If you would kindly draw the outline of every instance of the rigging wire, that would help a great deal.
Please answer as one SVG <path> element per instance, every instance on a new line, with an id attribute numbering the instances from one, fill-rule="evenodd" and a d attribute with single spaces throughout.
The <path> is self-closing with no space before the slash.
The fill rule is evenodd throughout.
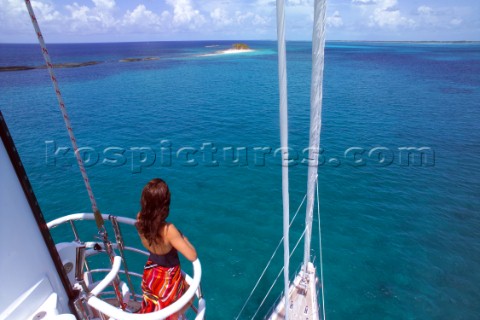
<path id="1" fill-rule="evenodd" d="M 271 257 L 266 266 L 259 277 L 254 287 L 251 291 L 249 295 L 237 316 L 236 315 L 235 319 L 238 319 L 242 313 L 252 296 L 257 287 L 260 282 L 273 259 L 281 245 L 284 239 L 283 235 L 279 242 Z M 305 201 L 306 197 L 306 194 L 298 207 L 296 212 L 289 225 L 289 227 L 292 225 L 302 206 Z"/>
<path id="2" fill-rule="evenodd" d="M 318 182 L 318 174 L 317 176 L 316 190 L 317 194 L 317 212 L 318 218 L 319 240 L 319 249 L 320 257 L 319 261 L 320 265 L 320 280 L 321 286 L 322 308 L 322 314 L 323 320 L 327 319 L 326 318 L 325 309 L 325 301 L 324 284 L 323 263 L 323 256 L 322 235 L 321 229 L 320 210 L 319 185 Z"/>
<path id="3" fill-rule="evenodd" d="M 281 275 L 282 271 L 286 270 L 284 269 L 286 268 L 282 267 L 276 278 L 262 301 L 256 311 L 252 317 L 253 320 L 266 300 L 277 281 Z M 306 233 L 306 229 L 305 228 L 298 240 L 289 256 L 289 258 L 291 257 L 297 248 Z M 288 303 L 288 294 L 289 290 L 287 288 L 286 294 L 283 295 L 287 298 L 286 300 Z M 285 311 L 287 308 L 288 304 L 289 303 L 285 304 Z"/>

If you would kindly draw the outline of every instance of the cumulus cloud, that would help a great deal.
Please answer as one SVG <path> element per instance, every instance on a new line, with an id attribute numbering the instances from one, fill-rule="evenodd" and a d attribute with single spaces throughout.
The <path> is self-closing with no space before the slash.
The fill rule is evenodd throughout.
<path id="1" fill-rule="evenodd" d="M 418 19 L 418 25 L 426 27 L 434 27 L 438 29 L 442 28 L 453 28 L 457 27 L 463 23 L 463 19 L 460 18 L 456 15 L 459 13 L 454 10 L 443 8 L 434 8 L 424 5 L 422 5 L 417 8 L 416 12 Z"/>
<path id="2" fill-rule="evenodd" d="M 0 0 L 0 16 L 2 19 L 2 21 L 8 20 L 7 17 L 14 18 L 23 18 L 28 17 L 28 13 L 25 5 L 23 1 L 5 0 Z M 34 10 L 37 17 L 45 21 L 53 21 L 58 19 L 62 16 L 60 14 L 51 3 L 39 1 L 32 1 L 32 6 Z"/>
<path id="3" fill-rule="evenodd" d="M 313 0 L 287 0 L 286 2 L 286 6 L 313 6 Z"/>
<path id="4" fill-rule="evenodd" d="M 439 21 L 439 20 L 436 13 L 435 12 L 432 8 L 428 6 L 423 5 L 417 8 L 418 20 L 419 23 L 433 26 L 438 25 Z"/>
<path id="5" fill-rule="evenodd" d="M 419 7 L 418 6 L 417 11 L 418 13 L 424 15 L 431 15 L 433 13 L 433 9 L 432 8 L 428 6 L 423 5 Z"/>
<path id="6" fill-rule="evenodd" d="M 375 4 L 378 2 L 375 0 L 352 0 L 352 3 L 355 5 L 370 5 Z"/>
<path id="7" fill-rule="evenodd" d="M 116 5 L 115 0 L 92 0 L 96 7 L 108 10 L 113 9 L 115 6 Z"/>
<path id="8" fill-rule="evenodd" d="M 458 25 L 462 24 L 463 20 L 461 19 L 455 18 L 451 20 L 450 23 L 450 24 L 454 26 L 458 26 Z"/>
<path id="9" fill-rule="evenodd" d="M 265 18 L 259 15 L 252 12 L 244 12 L 238 11 L 235 13 L 236 21 L 239 25 L 246 25 L 250 24 L 254 26 L 266 25 L 269 22 Z"/>
<path id="10" fill-rule="evenodd" d="M 333 15 L 328 17 L 327 18 L 327 26 L 331 27 L 335 27 L 337 28 L 343 26 L 343 21 L 339 11 L 335 11 Z"/>
<path id="11" fill-rule="evenodd" d="M 385 10 L 380 8 L 376 8 L 372 16 L 370 16 L 370 26 L 391 27 L 393 28 L 401 26 L 412 26 L 416 23 L 411 19 L 403 16 L 399 10 Z"/>
<path id="12" fill-rule="evenodd" d="M 230 25 L 233 21 L 230 17 L 229 19 L 229 14 L 225 9 L 216 7 L 213 11 L 210 12 L 210 16 L 213 22 L 218 26 L 225 26 Z"/>
<path id="13" fill-rule="evenodd" d="M 275 30 L 272 22 L 275 18 L 271 14 L 275 4 L 275 0 L 257 0 L 266 3 L 271 3 L 274 6 L 263 7 L 256 6 L 256 2 L 247 3 L 243 2 L 233 3 L 221 1 L 197 2 L 190 0 L 163 0 L 153 5 L 149 2 L 132 4 L 128 2 L 121 4 L 114 0 L 31 0 L 43 31 L 51 41 L 56 39 L 75 40 L 66 35 L 79 35 L 78 40 L 91 36 L 92 42 L 97 34 L 101 40 L 105 39 L 105 35 L 113 34 L 117 36 L 142 33 L 147 34 L 159 31 L 169 31 L 161 35 L 171 39 L 178 34 L 195 30 L 200 34 L 215 34 L 232 36 L 245 34 L 256 35 L 264 34 L 270 30 Z M 0 41 L 22 40 L 14 37 L 20 33 L 24 35 L 23 39 L 33 39 L 32 30 L 24 3 L 19 0 L 0 0 Z M 289 0 L 294 7 L 298 7 L 313 0 Z M 194 39 L 195 34 L 191 33 Z"/>
<path id="14" fill-rule="evenodd" d="M 53 5 L 49 3 L 39 2 L 32 2 L 32 6 L 34 9 L 37 15 L 46 21 L 53 21 L 60 20 L 61 16 L 59 12 L 55 9 Z"/>
<path id="15" fill-rule="evenodd" d="M 352 4 L 361 8 L 364 15 L 368 17 L 368 25 L 371 27 L 386 27 L 390 28 L 405 27 L 411 27 L 415 25 L 414 20 L 403 15 L 397 7 L 397 0 L 352 0 Z"/>
<path id="16" fill-rule="evenodd" d="M 170 19 L 170 14 L 166 11 L 159 15 L 148 9 L 143 4 L 139 4 L 133 11 L 128 10 L 124 15 L 121 22 L 121 26 L 127 27 L 134 31 L 159 31 L 166 20 Z"/>
<path id="17" fill-rule="evenodd" d="M 200 11 L 194 8 L 192 2 L 189 0 L 166 0 L 166 3 L 172 6 L 173 10 L 173 22 L 174 26 L 186 26 L 190 29 L 194 29 L 204 24 L 206 20 L 204 16 L 200 12 Z"/>
<path id="18" fill-rule="evenodd" d="M 49 41 L 102 41 L 109 40 L 109 34 L 115 35 L 122 39 L 134 39 L 140 34 L 144 34 L 143 39 L 176 38 L 181 34 L 186 38 L 266 38 L 275 38 L 275 0 L 245 0 L 240 1 L 222 0 L 197 1 L 191 0 L 165 0 L 155 1 L 121 2 L 114 0 L 31 0 L 43 32 Z M 421 31 L 422 37 L 429 34 L 437 35 L 439 30 L 453 30 L 451 34 L 458 35 L 462 32 L 469 34 L 475 34 L 474 30 L 478 30 L 478 20 L 474 13 L 478 5 L 462 5 L 458 3 L 450 5 L 433 1 L 415 2 L 392 0 L 349 0 L 349 5 L 341 4 L 331 4 L 326 21 L 330 29 L 329 37 L 335 37 L 335 33 L 340 33 L 343 38 L 353 38 L 376 33 L 390 36 L 394 30 L 409 31 L 401 34 L 415 35 Z M 35 38 L 23 0 L 0 0 L 0 42 L 30 42 Z M 286 0 L 286 18 L 288 38 L 296 39 L 306 39 L 311 32 L 311 25 L 313 21 L 313 0 Z M 157 31 L 162 31 L 160 37 Z"/>
<path id="19" fill-rule="evenodd" d="M 93 0 L 93 6 L 80 5 L 75 2 L 71 5 L 66 5 L 65 7 L 70 15 L 68 18 L 67 28 L 72 32 L 83 34 L 98 33 L 106 33 L 116 26 L 118 22 L 114 16 L 115 1 L 105 0 Z"/>
<path id="20" fill-rule="evenodd" d="M 8 0 L 0 0 L 0 33 L 7 34 L 24 34 L 31 33 L 33 29 L 31 25 L 29 16 L 24 1 Z M 32 1 L 32 6 L 35 12 L 37 19 L 42 22 L 42 25 L 46 30 L 53 29 L 58 31 L 62 29 L 58 26 L 64 21 L 64 18 L 51 2 L 45 1 Z"/>

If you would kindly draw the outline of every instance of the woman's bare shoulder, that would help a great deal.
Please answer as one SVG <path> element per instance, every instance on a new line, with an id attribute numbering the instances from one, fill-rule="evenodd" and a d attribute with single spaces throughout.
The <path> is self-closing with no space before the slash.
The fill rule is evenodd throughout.
<path id="1" fill-rule="evenodd" d="M 167 222 L 165 227 L 167 236 L 170 240 L 173 237 L 181 236 L 181 234 L 180 232 L 173 223 Z"/>

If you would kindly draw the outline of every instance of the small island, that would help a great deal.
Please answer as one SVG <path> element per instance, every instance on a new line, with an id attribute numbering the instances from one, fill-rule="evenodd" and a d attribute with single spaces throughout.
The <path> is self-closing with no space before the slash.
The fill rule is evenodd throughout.
<path id="1" fill-rule="evenodd" d="M 227 54 L 241 54 L 255 51 L 246 44 L 244 43 L 234 43 L 230 48 L 223 50 L 216 51 L 213 53 L 209 53 L 202 55 L 205 56 L 211 56 Z"/>
<path id="2" fill-rule="evenodd" d="M 239 50 L 251 50 L 251 49 L 247 44 L 241 43 L 236 43 L 232 45 L 232 49 Z"/>
<path id="3" fill-rule="evenodd" d="M 53 67 L 57 69 L 60 68 L 75 68 L 95 65 L 103 62 L 99 61 L 88 61 L 86 62 L 72 62 L 53 64 Z M 22 65 L 24 66 L 0 66 L 0 72 L 13 71 L 20 71 L 38 69 L 46 69 L 47 67 L 46 65 L 34 66 L 28 66 Z"/>
<path id="4" fill-rule="evenodd" d="M 159 58 L 157 57 L 144 57 L 138 58 L 134 57 L 136 58 L 125 58 L 118 61 L 121 62 L 131 62 L 148 61 L 159 60 Z"/>

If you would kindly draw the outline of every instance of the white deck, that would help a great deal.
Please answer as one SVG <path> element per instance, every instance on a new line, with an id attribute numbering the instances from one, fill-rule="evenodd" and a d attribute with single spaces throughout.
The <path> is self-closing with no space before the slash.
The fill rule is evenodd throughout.
<path id="1" fill-rule="evenodd" d="M 68 297 L 37 223 L 34 218 L 31 207 L 19 181 L 22 177 L 18 177 L 7 151 L 6 146 L 0 138 L 0 242 L 2 246 L 0 253 L 0 282 L 2 286 L 0 293 L 0 319 L 31 319 L 36 315 L 43 315 L 51 319 L 60 313 L 69 313 Z"/>
<path id="2" fill-rule="evenodd" d="M 307 266 L 307 270 L 306 281 L 303 281 L 303 268 L 296 276 L 289 289 L 289 319 L 294 320 L 319 320 L 319 309 L 317 299 L 317 288 L 316 284 L 317 280 L 316 275 L 315 268 L 313 264 L 309 262 Z M 283 295 L 280 301 L 268 319 L 271 320 L 281 320 L 285 319 L 285 300 Z"/>

